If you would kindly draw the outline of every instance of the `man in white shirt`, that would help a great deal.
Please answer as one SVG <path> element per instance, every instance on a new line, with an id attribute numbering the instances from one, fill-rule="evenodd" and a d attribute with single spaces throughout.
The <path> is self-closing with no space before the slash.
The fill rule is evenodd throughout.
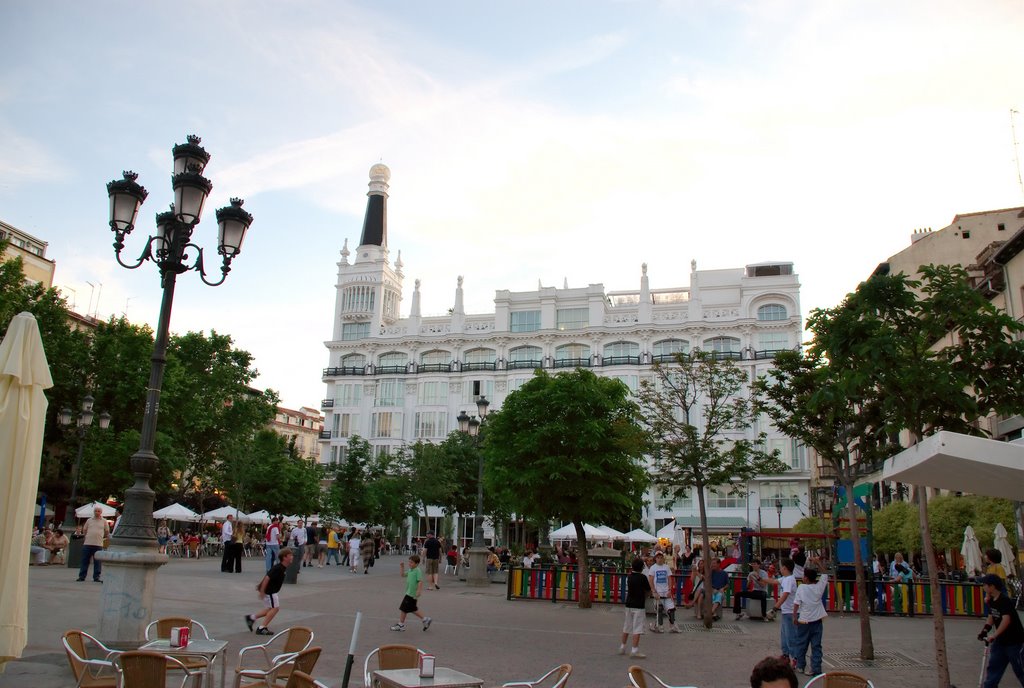
<path id="1" fill-rule="evenodd" d="M 655 563 L 648 568 L 647 574 L 650 580 L 651 588 L 657 604 L 657 622 L 650 625 L 651 632 L 663 633 L 662 627 L 665 614 L 668 618 L 670 632 L 676 633 L 681 632 L 675 621 L 675 605 L 670 590 L 671 569 L 665 562 L 664 553 L 660 550 L 655 553 Z"/>
<path id="2" fill-rule="evenodd" d="M 780 561 L 780 568 L 783 575 L 779 580 L 780 597 L 774 609 L 781 616 L 780 633 L 780 638 L 782 654 L 795 666 L 795 626 L 793 622 L 793 610 L 796 590 L 797 586 L 795 577 L 793 573 L 794 562 L 790 558 L 785 558 Z"/>
<path id="3" fill-rule="evenodd" d="M 803 584 L 797 588 L 793 610 L 793 616 L 797 632 L 795 653 L 797 669 L 809 676 L 815 676 L 821 673 L 822 653 L 823 619 L 827 616 L 822 599 L 827 583 L 827 575 L 823 574 L 819 575 L 817 569 L 809 565 L 804 568 Z M 811 650 L 811 662 L 809 670 L 805 670 L 806 654 L 809 646 Z"/>
<path id="4" fill-rule="evenodd" d="M 233 539 L 233 515 L 228 515 L 222 527 L 221 533 L 222 551 L 222 557 L 221 572 L 230 572 L 232 567 L 232 555 L 231 546 Z"/>
<path id="5" fill-rule="evenodd" d="M 304 521 L 300 520 L 295 528 L 292 529 L 289 536 L 291 545 L 295 550 L 300 553 L 304 551 L 304 547 L 307 541 L 307 534 L 304 525 Z"/>

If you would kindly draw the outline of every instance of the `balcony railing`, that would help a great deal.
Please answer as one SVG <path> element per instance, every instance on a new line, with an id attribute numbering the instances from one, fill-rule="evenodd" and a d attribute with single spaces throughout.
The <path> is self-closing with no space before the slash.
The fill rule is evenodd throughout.
<path id="1" fill-rule="evenodd" d="M 674 363 L 676 360 L 676 354 L 672 353 L 652 355 L 651 359 L 652 363 Z M 688 354 L 682 353 L 684 360 L 688 358 Z"/>
<path id="2" fill-rule="evenodd" d="M 352 375 L 365 375 L 365 367 L 331 367 L 323 369 L 323 377 L 349 376 Z"/>
<path id="3" fill-rule="evenodd" d="M 773 359 L 779 352 L 785 349 L 776 349 L 774 350 L 764 350 L 754 351 L 754 359 L 756 360 Z"/>
<path id="4" fill-rule="evenodd" d="M 574 358 L 556 359 L 553 364 L 553 367 L 557 368 L 578 367 L 591 367 L 592 363 L 592 359 L 589 357 L 585 358 Z"/>
<path id="5" fill-rule="evenodd" d="M 375 367 L 375 374 L 407 374 L 409 371 L 408 366 L 403 364 L 404 365 L 380 366 Z"/>
<path id="6" fill-rule="evenodd" d="M 640 362 L 640 356 L 638 355 L 634 356 L 627 355 L 623 356 L 607 356 L 602 359 L 602 366 L 621 365 L 638 365 Z"/>
<path id="7" fill-rule="evenodd" d="M 319 433 L 319 439 L 322 440 L 329 440 L 331 437 L 331 431 L 329 430 L 321 430 Z"/>
<path id="8" fill-rule="evenodd" d="M 543 367 L 543 361 L 539 359 L 535 360 L 519 360 L 509 361 L 507 365 L 507 369 L 535 369 Z"/>
<path id="9" fill-rule="evenodd" d="M 492 361 L 490 362 L 464 362 L 461 366 L 462 371 L 494 370 L 497 370 L 497 361 Z"/>
<path id="10" fill-rule="evenodd" d="M 421 364 L 417 366 L 417 372 L 422 372 L 426 373 L 431 372 L 449 372 L 451 369 L 451 363 L 432 363 L 430 364 Z"/>
<path id="11" fill-rule="evenodd" d="M 334 404 L 334 399 L 323 399 L 321 402 L 321 409 L 333 408 Z"/>

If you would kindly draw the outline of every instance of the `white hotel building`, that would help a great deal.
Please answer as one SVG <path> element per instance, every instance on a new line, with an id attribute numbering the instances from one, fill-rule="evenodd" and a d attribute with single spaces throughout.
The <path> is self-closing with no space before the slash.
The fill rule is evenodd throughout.
<path id="1" fill-rule="evenodd" d="M 387 242 L 388 167 L 380 164 L 371 167 L 367 209 L 360 244 L 352 255 L 346 241 L 338 265 L 337 291 L 328 366 L 322 371 L 326 389 L 320 460 L 326 464 L 344 459 L 348 438 L 358 434 L 382 453 L 418 441 L 442 441 L 456 426 L 459 412 L 475 413 L 477 397 L 486 396 L 493 411 L 539 367 L 554 373 L 579 366 L 621 380 L 634 390 L 651 372 L 652 362 L 672 360 L 672 353 L 700 348 L 731 357 L 755 375 L 770 369 L 773 352 L 798 346 L 801 335 L 799 284 L 791 263 L 762 263 L 734 269 L 698 270 L 692 262 L 687 286 L 651 289 L 644 265 L 635 291 L 605 292 L 602 283 L 578 288 L 541 287 L 529 292 L 496 291 L 493 313 L 466 314 L 461 276 L 449 316 L 421 317 L 419 283 L 415 283 L 407 317 L 400 317 L 404 277 L 401 256 L 391 264 Z M 771 448 L 777 448 L 791 470 L 781 475 L 759 476 L 737 494 L 714 490 L 708 491 L 709 521 L 715 532 L 736 532 L 742 526 L 773 528 L 790 526 L 808 511 L 809 468 L 803 448 L 764 423 Z M 675 502 L 671 508 L 653 491 L 643 512 L 643 528 L 654 530 L 673 518 L 690 528 L 698 523 L 695 498 Z"/>

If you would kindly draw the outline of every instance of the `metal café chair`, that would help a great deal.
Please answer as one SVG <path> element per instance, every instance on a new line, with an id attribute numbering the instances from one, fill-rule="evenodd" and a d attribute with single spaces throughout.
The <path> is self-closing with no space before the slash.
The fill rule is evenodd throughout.
<path id="1" fill-rule="evenodd" d="M 111 658 L 118 653 L 104 645 L 92 636 L 80 630 L 69 630 L 63 634 L 62 640 L 77 688 L 117 688 L 118 680 L 116 668 Z M 102 660 L 96 657 L 102 655 Z"/>
<path id="2" fill-rule="evenodd" d="M 695 688 L 691 686 L 671 686 L 651 672 L 637 665 L 629 666 L 628 673 L 630 683 L 633 688 Z"/>
<path id="3" fill-rule="evenodd" d="M 212 640 L 205 626 L 200 622 L 188 617 L 164 617 L 150 623 L 145 630 L 145 637 L 147 641 L 170 638 L 171 629 L 175 627 L 189 627 L 190 635 L 193 639 L 199 639 L 197 632 L 201 632 L 201 639 Z M 201 668 L 209 668 L 212 672 L 212 665 L 216 662 L 216 657 L 209 659 L 202 656 L 191 654 L 179 654 L 171 652 L 168 657 L 173 658 L 190 670 Z"/>
<path id="4" fill-rule="evenodd" d="M 312 672 L 318 660 L 322 650 L 320 647 L 311 647 L 296 653 L 281 655 L 279 661 L 266 670 L 252 669 L 243 669 L 236 671 L 235 682 L 235 688 L 242 688 L 246 686 L 265 686 L 269 688 L 289 685 L 291 681 L 291 676 L 296 670 L 308 675 Z"/>
<path id="5" fill-rule="evenodd" d="M 401 644 L 387 644 L 374 649 L 367 656 L 364 662 L 364 688 L 371 688 L 373 684 L 371 662 L 376 658 L 377 670 L 404 669 L 410 669 L 419 667 L 419 658 L 426 653 L 414 646 Z"/>
<path id="6" fill-rule="evenodd" d="M 200 670 L 192 670 L 173 657 L 157 652 L 139 650 L 124 652 L 117 654 L 114 661 L 120 677 L 119 688 L 168 688 L 169 685 L 183 688 L 187 685 L 202 686 L 202 678 L 206 668 L 205 659 Z M 170 671 L 182 671 L 180 680 L 176 676 L 173 683 L 167 684 Z"/>
<path id="7" fill-rule="evenodd" d="M 827 672 L 814 677 L 805 685 L 805 688 L 809 687 L 814 688 L 874 688 L 873 683 L 869 680 L 856 674 L 849 672 Z"/>
<path id="8" fill-rule="evenodd" d="M 566 685 L 571 674 L 573 668 L 571 664 L 562 664 L 554 668 L 535 680 L 531 681 L 509 682 L 503 684 L 503 688 L 542 688 L 561 688 Z"/>
<path id="9" fill-rule="evenodd" d="M 312 643 L 314 635 L 311 629 L 307 627 L 296 626 L 280 631 L 265 642 L 244 647 L 239 651 L 236 675 L 248 671 L 267 671 L 276 665 L 309 648 Z"/>
<path id="10" fill-rule="evenodd" d="M 325 684 L 315 680 L 308 674 L 302 671 L 294 670 L 291 674 L 285 688 L 328 688 Z"/>

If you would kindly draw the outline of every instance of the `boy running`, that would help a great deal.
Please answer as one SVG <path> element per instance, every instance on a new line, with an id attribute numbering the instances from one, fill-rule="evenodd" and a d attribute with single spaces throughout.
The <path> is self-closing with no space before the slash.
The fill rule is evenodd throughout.
<path id="1" fill-rule="evenodd" d="M 405 563 L 400 563 L 400 575 L 406 579 L 406 588 L 404 597 L 399 607 L 400 613 L 400 618 L 398 623 L 391 626 L 391 631 L 406 631 L 405 622 L 407 614 L 411 613 L 423 621 L 423 631 L 429 629 L 433 618 L 424 616 L 417 606 L 417 601 L 423 590 L 423 582 L 422 573 L 418 567 L 421 559 L 418 555 L 414 554 L 409 557 L 409 571 L 405 571 Z"/>
<path id="2" fill-rule="evenodd" d="M 277 555 L 277 563 L 273 565 L 257 586 L 260 598 L 265 605 L 264 609 L 254 615 L 245 615 L 245 621 L 250 631 L 253 630 L 254 623 L 258 618 L 263 620 L 255 630 L 257 635 L 274 635 L 267 627 L 279 611 L 279 592 L 284 582 L 286 570 L 290 564 L 293 556 L 292 549 L 284 548 Z"/>

